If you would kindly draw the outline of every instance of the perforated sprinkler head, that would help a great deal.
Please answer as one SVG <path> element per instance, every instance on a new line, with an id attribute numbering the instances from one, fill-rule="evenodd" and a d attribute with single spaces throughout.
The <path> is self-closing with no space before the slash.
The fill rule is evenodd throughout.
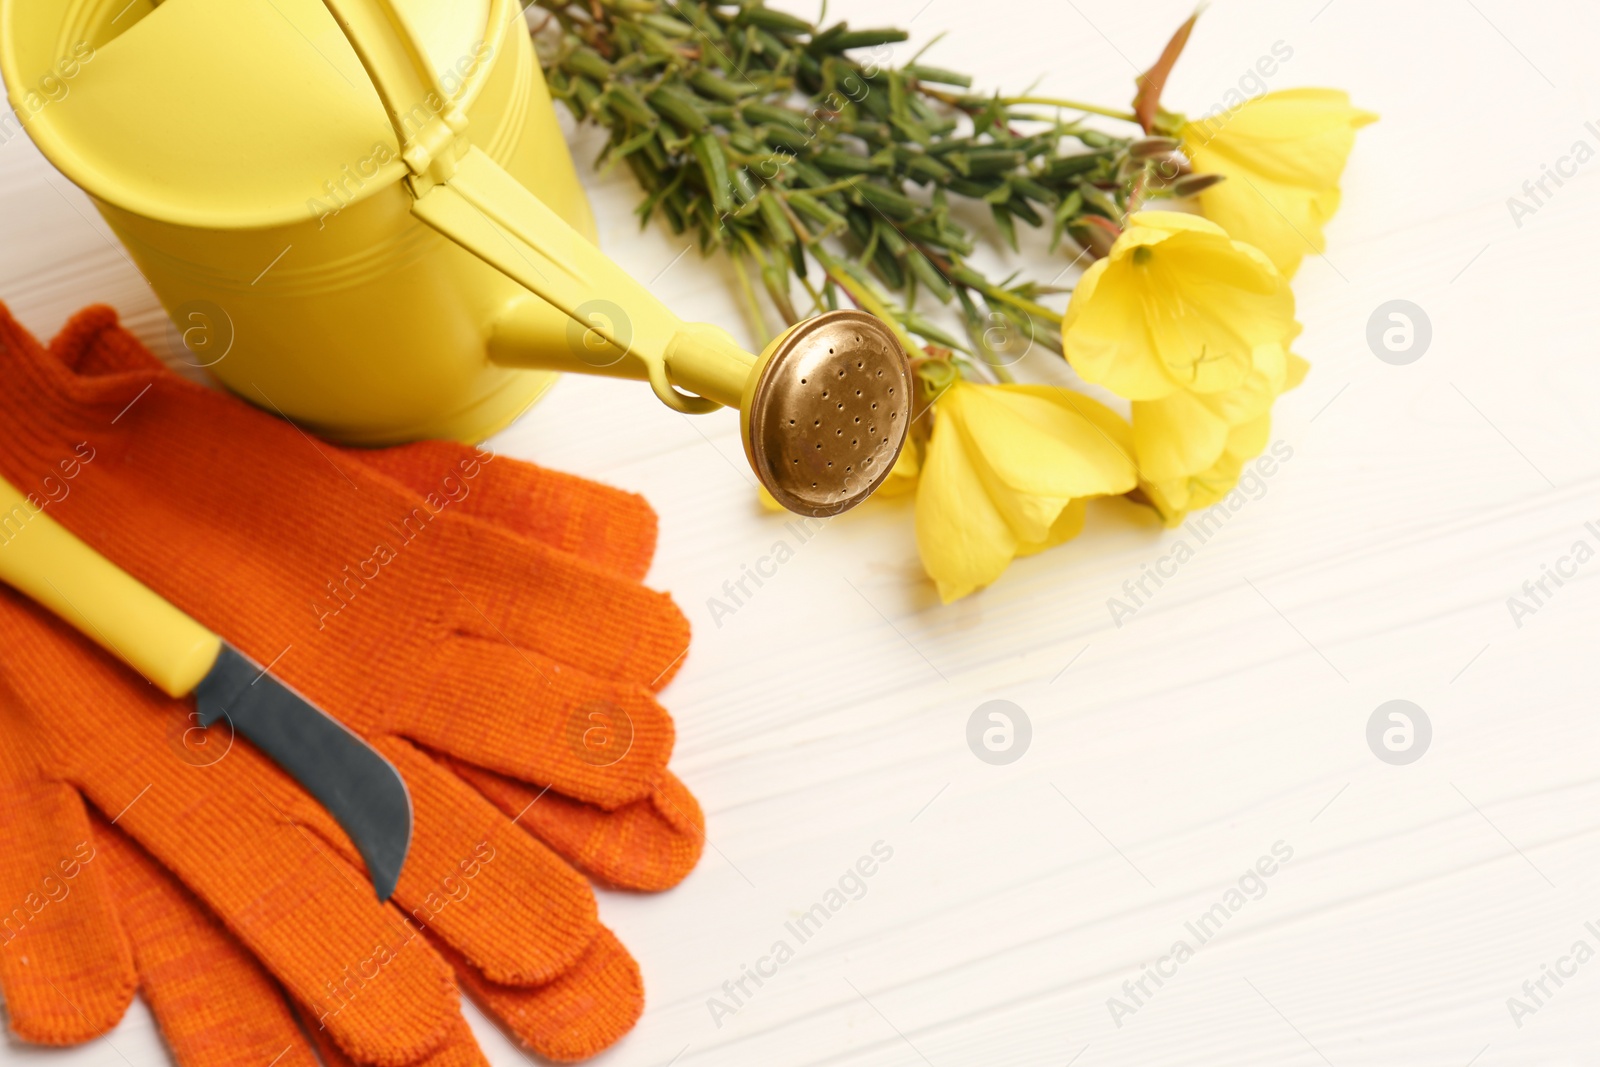
<path id="1" fill-rule="evenodd" d="M 741 408 L 741 429 L 748 460 L 765 488 L 786 510 L 822 518 L 842 513 L 866 499 L 887 478 L 905 442 L 911 417 L 911 373 L 907 356 L 893 333 L 879 319 L 858 310 L 828 312 L 796 325 L 767 348 L 754 369 Z"/>

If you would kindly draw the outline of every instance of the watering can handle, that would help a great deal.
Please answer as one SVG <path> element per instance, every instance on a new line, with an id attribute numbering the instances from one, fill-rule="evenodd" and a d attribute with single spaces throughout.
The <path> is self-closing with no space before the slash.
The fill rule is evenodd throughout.
<path id="1" fill-rule="evenodd" d="M 325 0 L 325 4 L 351 45 L 371 79 L 398 138 L 401 154 L 415 176 L 441 181 L 447 178 L 458 149 L 454 141 L 467 125 L 466 117 L 451 100 L 421 49 L 417 36 L 392 0 Z M 425 117 L 420 124 L 411 124 L 418 112 Z"/>
<path id="2" fill-rule="evenodd" d="M 710 411 L 724 404 L 738 407 L 749 371 L 756 361 L 724 331 L 706 324 L 686 324 L 486 154 L 465 139 L 466 117 L 456 105 L 422 107 L 425 120 L 413 129 L 409 101 L 422 104 L 449 100 L 394 0 L 324 0 L 372 79 L 398 137 L 417 218 L 552 305 L 608 343 L 642 362 L 653 390 L 668 406 L 688 414 Z M 673 383 L 687 383 L 704 395 L 685 395 Z"/>

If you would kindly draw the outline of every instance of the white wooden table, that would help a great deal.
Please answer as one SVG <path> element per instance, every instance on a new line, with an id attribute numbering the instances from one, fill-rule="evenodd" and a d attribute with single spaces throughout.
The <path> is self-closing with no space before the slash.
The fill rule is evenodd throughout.
<path id="1" fill-rule="evenodd" d="M 569 378 L 496 447 L 646 493 L 662 515 L 654 582 L 675 594 L 697 629 L 687 666 L 665 695 L 680 724 L 675 767 L 705 804 L 711 848 L 683 886 L 662 896 L 602 895 L 602 912 L 643 964 L 648 1012 L 606 1065 L 1312 1064 L 1421 1066 L 1600 1064 L 1600 962 L 1562 963 L 1578 940 L 1600 951 L 1599 560 L 1586 565 L 1518 627 L 1506 601 L 1600 527 L 1600 324 L 1592 263 L 1600 241 L 1600 160 L 1586 163 L 1517 226 L 1506 202 L 1581 143 L 1600 149 L 1600 11 L 1577 0 L 1219 0 L 1204 17 L 1166 97 L 1174 108 L 1206 111 L 1281 40 L 1294 50 L 1270 86 L 1340 85 L 1383 120 L 1360 134 L 1326 259 L 1309 259 L 1295 285 L 1311 377 L 1279 403 L 1274 434 L 1294 456 L 1134 617 L 1115 627 L 1105 603 L 1181 538 L 1113 505 L 1097 509 L 1077 542 L 1018 564 L 988 592 L 942 608 L 916 562 L 908 503 L 875 504 L 825 526 L 738 611 L 714 624 L 707 600 L 791 532 L 757 507 L 730 416 L 685 419 L 631 385 Z M 1188 2 L 840 0 L 831 7 L 862 25 L 911 25 L 914 46 L 951 31 L 929 58 L 1015 92 L 1043 72 L 1042 90 L 1115 103 L 1188 10 Z M 153 346 L 171 348 L 157 305 L 82 197 L 19 137 L 0 148 L 0 297 L 43 335 L 88 301 L 110 301 Z M 628 177 L 593 184 L 606 249 L 684 314 L 743 327 L 728 274 L 683 249 L 660 229 L 636 232 Z M 147 1013 L 138 1006 L 109 1040 L 63 1054 L 0 1044 L 6 1062 L 99 1067 L 167 1062 Z M 1393 298 L 1416 302 L 1432 322 L 1431 348 L 1406 367 L 1380 362 L 1365 342 L 1369 315 Z M 964 739 L 972 711 L 992 699 L 1012 700 L 1032 721 L 1031 747 L 1006 767 L 981 763 Z M 1373 710 L 1393 698 L 1414 701 L 1432 722 L 1431 746 L 1409 766 L 1380 762 L 1366 741 Z M 881 840 L 894 854 L 804 945 L 787 928 Z M 784 939 L 796 956 L 719 1021 L 707 1004 Z M 1518 1019 L 1507 1005 L 1549 965 L 1575 972 Z M 496 1064 L 518 1064 L 520 1054 L 476 1014 L 472 1018 Z M 1293 854 L 1263 879 L 1244 876 L 1275 849 Z M 1165 959 L 1181 939 L 1193 958 Z"/>

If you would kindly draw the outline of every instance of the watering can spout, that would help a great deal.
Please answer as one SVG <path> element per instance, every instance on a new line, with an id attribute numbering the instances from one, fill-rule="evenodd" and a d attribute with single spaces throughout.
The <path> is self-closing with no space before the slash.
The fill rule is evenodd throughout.
<path id="1" fill-rule="evenodd" d="M 743 351 L 726 332 L 706 324 L 686 324 L 468 138 L 466 117 L 449 107 L 418 128 L 406 122 L 408 100 L 442 97 L 442 86 L 396 0 L 323 0 L 372 79 L 400 142 L 413 216 L 520 285 L 529 294 L 496 323 L 489 346 L 490 360 L 504 364 L 596 372 L 647 381 L 664 404 L 688 415 L 736 406 L 746 455 L 762 484 L 780 504 L 793 511 L 816 516 L 838 514 L 865 499 L 887 476 L 898 456 L 910 423 L 910 373 L 905 353 L 885 324 L 859 311 L 833 311 L 792 327 L 756 356 Z"/>
<path id="2" fill-rule="evenodd" d="M 830 311 L 788 329 L 756 356 L 742 349 L 726 331 L 711 324 L 678 322 L 657 360 L 631 345 L 633 316 L 611 300 L 592 300 L 571 317 L 531 294 L 511 306 L 495 324 L 487 345 L 490 360 L 505 366 L 586 373 L 648 381 L 662 402 L 683 413 L 696 414 L 724 406 L 740 412 L 741 436 L 748 462 L 768 492 L 788 510 L 817 517 L 837 514 L 866 499 L 889 474 L 904 443 L 911 415 L 909 365 L 893 334 L 878 320 L 860 311 Z"/>

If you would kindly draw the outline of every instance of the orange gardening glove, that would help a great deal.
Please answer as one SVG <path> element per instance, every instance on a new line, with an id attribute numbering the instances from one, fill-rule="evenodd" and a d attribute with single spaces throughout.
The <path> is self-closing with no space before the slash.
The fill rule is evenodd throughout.
<path id="1" fill-rule="evenodd" d="M 92 818 L 92 855 L 115 895 L 114 911 L 129 945 L 139 985 L 178 1067 L 317 1067 L 317 1055 L 330 1067 L 351 1067 L 352 1063 L 316 1024 L 316 1011 L 292 1000 L 209 911 L 136 844 L 101 818 Z M 504 991 L 493 1003 L 503 1023 L 535 1017 L 547 1028 L 539 1047 L 551 1058 L 564 1059 L 561 1041 L 579 1036 L 583 1028 L 566 1025 L 585 1007 L 562 982 L 534 990 Z M 489 1067 L 465 1021 L 458 1014 L 440 1045 L 423 1061 L 427 1067 Z"/>
<path id="2" fill-rule="evenodd" d="M 612 1043 L 632 1026 L 643 1006 L 637 967 L 614 937 L 594 920 L 592 900 L 581 878 L 447 771 L 419 757 L 404 769 L 417 810 L 411 857 L 393 902 L 379 905 L 361 872 L 359 857 L 335 822 L 288 776 L 254 749 L 211 730 L 202 757 L 188 746 L 193 704 L 168 698 L 53 616 L 9 590 L 0 593 L 0 843 L 0 899 L 18 902 L 0 921 L 0 977 L 13 1030 L 26 1039 L 58 1045 L 87 1040 L 116 1025 L 132 992 L 136 960 L 116 919 L 124 897 L 98 852 L 83 798 L 139 842 L 210 906 L 301 1006 L 310 1027 L 329 1036 L 355 1061 L 397 1067 L 461 1053 L 457 979 L 526 1044 L 552 1059 L 583 1059 Z M 542 982 L 502 982 L 486 975 L 487 967 L 518 958 L 519 945 L 580 942 L 578 958 Z"/>
<path id="3" fill-rule="evenodd" d="M 317 1051 L 329 1065 L 349 1063 L 316 1025 L 314 1013 L 288 999 L 274 980 L 220 923 L 157 863 L 117 829 L 95 817 L 91 835 L 93 853 L 115 895 L 115 911 L 132 952 L 139 985 L 178 1067 L 318 1067 Z M 427 1059 L 428 1067 L 488 1067 L 465 1021 L 457 1016 L 446 1038 Z"/>
<path id="4" fill-rule="evenodd" d="M 652 694 L 681 663 L 688 644 L 688 624 L 669 598 L 602 567 L 452 508 L 444 476 L 472 491 L 470 471 L 444 470 L 427 499 L 266 413 L 168 372 L 118 325 L 110 308 L 90 308 L 73 318 L 46 352 L 9 318 L 0 320 L 0 475 L 46 503 L 52 516 L 114 562 L 370 740 L 399 736 L 500 773 L 541 784 L 609 810 L 651 797 L 673 745 L 673 724 Z M 578 742 L 598 711 L 632 736 L 621 755 L 586 752 Z"/>
<path id="5" fill-rule="evenodd" d="M 57 517 L 187 610 L 265 662 L 274 655 L 236 634 L 270 632 L 249 614 L 253 580 L 290 581 L 290 563 L 326 560 L 352 542 L 325 522 L 329 508 L 312 508 L 310 536 L 289 537 L 272 487 L 314 484 L 362 493 L 340 521 L 375 513 L 370 497 L 377 497 L 406 523 L 427 521 L 434 539 L 404 545 L 422 578 L 391 581 L 387 570 L 342 587 L 349 600 L 313 612 L 320 628 L 307 637 L 312 653 L 297 674 L 287 653 L 276 670 L 331 711 L 357 710 L 346 718 L 396 760 L 417 793 L 419 779 L 437 786 L 418 793 L 418 849 L 432 823 L 457 823 L 480 802 L 397 733 L 562 790 L 548 792 L 459 761 L 450 761 L 498 804 L 584 871 L 619 885 L 657 889 L 680 879 L 700 852 L 699 813 L 688 793 L 661 768 L 671 727 L 640 681 L 661 682 L 683 653 L 647 655 L 651 638 L 683 628 L 671 606 L 632 585 L 648 560 L 654 517 L 634 498 L 506 461 L 489 461 L 453 446 L 428 445 L 356 456 L 313 443 L 291 428 L 164 374 L 103 309 L 81 315 L 47 354 L 7 319 L 0 326 L 8 343 L 3 373 L 28 396 L 8 423 L 37 419 L 48 432 L 18 434 L 35 448 L 79 435 L 81 467 L 60 465 L 34 486 L 15 465 L 5 473 L 17 484 L 38 490 Z M 563 969 L 562 924 L 544 924 L 536 945 L 507 945 L 505 929 L 483 897 L 433 913 L 440 895 L 404 877 L 396 900 L 432 920 L 432 934 L 466 949 L 464 979 L 477 969 L 510 982 L 546 981 Z M 339 1012 L 329 1028 L 365 1061 L 398 1061 L 414 1055 L 427 1013 L 410 1013 L 407 1026 L 375 1034 L 354 1002 Z M 239 518 L 233 524 L 217 522 L 219 468 L 232 465 L 197 442 L 231 438 L 267 483 L 230 501 Z M 454 561 L 452 551 L 484 543 L 491 558 L 537 575 L 562 594 L 535 595 L 532 612 L 502 589 L 486 586 L 481 560 Z M 555 897 L 535 904 L 571 918 L 574 895 L 551 866 L 548 853 L 540 848 L 519 859 L 520 875 Z M 614 719 L 634 724 L 634 744 L 620 760 L 583 748 L 595 704 Z M 118 508 L 104 509 L 101 492 L 127 500 L 127 485 L 166 486 L 154 514 L 116 530 Z M 394 630 L 393 604 L 416 591 L 432 642 L 401 629 L 388 644 L 408 649 L 397 657 L 373 628 Z M 251 945 L 286 983 L 319 954 L 267 938 Z M 584 602 L 593 609 L 570 616 L 604 624 L 600 642 L 576 642 L 558 632 L 557 602 Z M 232 910 L 254 903 L 234 897 L 201 873 L 202 891 L 246 941 L 257 928 Z M 440 578 L 479 618 L 478 632 L 464 627 L 415 581 Z M 523 685 L 499 694 L 467 677 L 454 684 L 438 663 L 486 668 Z M 130 395 L 105 425 L 139 424 L 139 434 L 96 432 L 94 417 L 73 420 L 121 390 Z M 194 876 L 197 857 L 149 826 L 151 848 L 185 877 Z M 511 652 L 540 676 L 539 692 L 481 631 L 485 622 L 512 646 L 507 629 L 529 639 Z M 330 641 L 332 651 L 314 644 L 334 624 L 370 604 L 377 619 L 350 626 L 355 636 Z M 350 693 L 348 674 L 374 666 L 387 701 Z M 635 683 L 615 683 L 537 651 L 551 644 L 596 670 L 607 665 Z M 299 633 L 284 595 L 267 595 L 265 616 L 278 620 L 278 633 Z M 98 482 L 95 462 L 116 457 L 119 444 L 133 447 Z M 238 595 L 210 611 L 205 590 L 219 586 Z M 403 488 L 434 492 L 434 505 L 419 511 Z M 198 536 L 178 523 L 179 513 L 207 517 Z M 259 456 L 287 447 L 300 450 L 277 464 L 262 464 Z M 183 542 L 176 548 L 147 540 L 157 527 Z M 619 605 L 640 612 L 631 629 L 618 625 Z M 478 993 L 491 1002 L 497 990 L 480 972 Z M 249 869 L 255 861 L 247 847 L 231 858 Z M 581 958 L 593 956 L 578 920 Z M 303 507 L 317 495 L 302 490 L 291 500 Z M 366 657 L 346 652 L 357 637 Z M 612 809 L 585 805 L 573 795 L 598 801 Z M 398 668 L 405 684 L 384 678 Z M 317 669 L 346 675 L 321 679 Z M 89 531 L 109 525 L 105 539 Z M 153 399 L 140 420 L 132 414 Z M 139 526 L 144 536 L 120 537 Z"/>

